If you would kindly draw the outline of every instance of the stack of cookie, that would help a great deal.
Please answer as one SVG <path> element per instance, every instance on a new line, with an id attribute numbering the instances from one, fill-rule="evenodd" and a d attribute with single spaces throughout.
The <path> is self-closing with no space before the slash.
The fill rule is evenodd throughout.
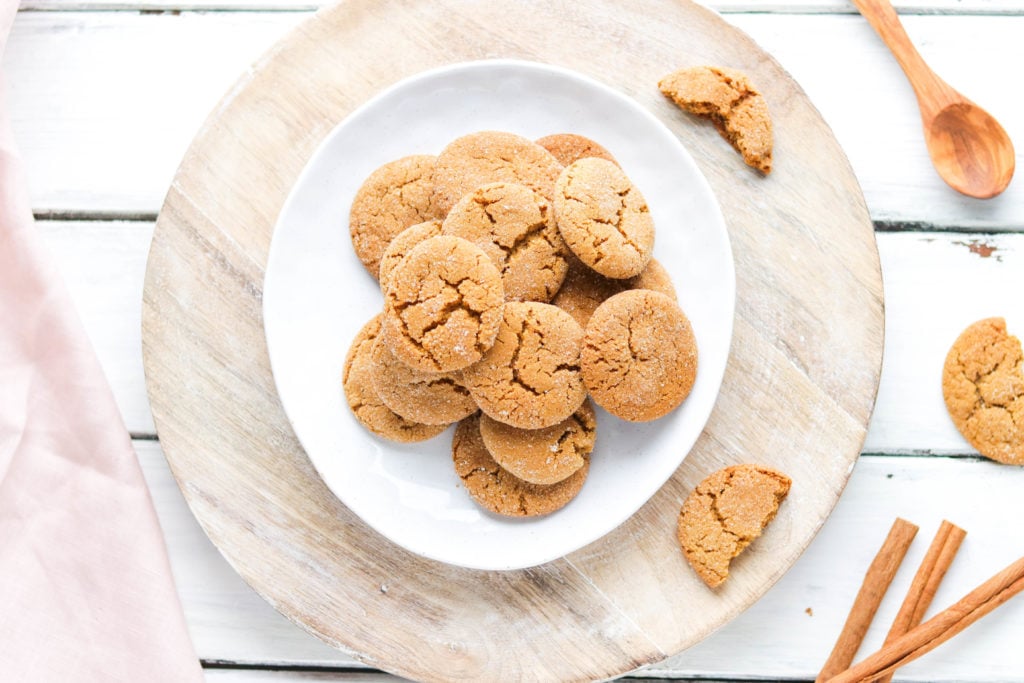
<path id="1" fill-rule="evenodd" d="M 377 435 L 404 443 L 426 440 L 459 421 L 453 442 L 454 467 L 476 502 L 495 513 L 512 516 L 544 515 L 565 505 L 583 486 L 595 440 L 596 418 L 588 397 L 614 415 L 633 422 L 661 418 L 684 401 L 696 379 L 697 353 L 694 335 L 665 270 L 652 257 L 655 229 L 644 198 L 608 152 L 592 140 L 571 134 L 552 135 L 534 142 L 510 133 L 488 131 L 453 140 L 438 156 L 410 156 L 382 166 L 365 181 L 351 205 L 350 228 L 355 253 L 382 287 L 384 310 L 361 329 L 347 355 L 343 383 L 348 403 L 359 421 Z"/>

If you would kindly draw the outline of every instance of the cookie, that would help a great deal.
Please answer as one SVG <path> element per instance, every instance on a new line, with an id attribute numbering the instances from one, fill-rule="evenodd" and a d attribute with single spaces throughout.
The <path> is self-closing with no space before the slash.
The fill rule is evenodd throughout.
<path id="1" fill-rule="evenodd" d="M 555 182 L 563 166 L 544 148 L 525 138 L 511 133 L 495 131 L 484 131 L 467 135 L 454 140 L 438 155 L 434 179 L 434 202 L 445 214 L 467 193 L 482 185 L 494 182 L 509 182 L 525 185 L 550 200 Z"/>
<path id="2" fill-rule="evenodd" d="M 409 226 L 432 219 L 443 217 L 433 200 L 435 164 L 435 157 L 428 155 L 413 155 L 388 163 L 375 170 L 364 182 L 355 195 L 350 211 L 350 235 L 356 255 L 374 278 L 378 277 L 381 257 L 392 239 Z"/>
<path id="3" fill-rule="evenodd" d="M 614 163 L 619 164 L 609 151 L 596 142 L 581 135 L 569 133 L 562 133 L 546 136 L 535 141 L 536 143 L 551 153 L 563 166 L 567 166 L 582 158 L 594 157 L 605 159 Z"/>
<path id="4" fill-rule="evenodd" d="M 371 377 L 372 349 L 381 332 L 382 314 L 378 314 L 361 328 L 351 346 L 345 360 L 342 383 L 348 405 L 359 422 L 374 434 L 393 441 L 408 443 L 422 441 L 433 437 L 444 431 L 446 425 L 427 425 L 408 420 L 396 414 L 385 405 L 374 389 Z"/>
<path id="5" fill-rule="evenodd" d="M 586 397 L 579 364 L 583 331 L 570 315 L 551 305 L 534 302 L 510 302 L 505 305 L 503 318 L 495 343 L 479 362 L 462 371 L 462 380 L 481 409 L 493 419 L 522 429 L 540 429 L 560 423 L 578 410 Z"/>
<path id="6" fill-rule="evenodd" d="M 562 481 L 583 467 L 594 447 L 596 436 L 596 416 L 590 401 L 585 401 L 578 411 L 567 419 L 551 427 L 535 430 L 525 430 L 510 426 L 492 419 L 485 414 L 480 417 L 480 432 L 487 450 L 501 467 L 519 479 L 533 484 L 548 485 Z"/>
<path id="7" fill-rule="evenodd" d="M 742 72 L 724 67 L 699 66 L 679 70 L 662 78 L 658 85 L 661 92 L 687 112 L 710 119 L 722 136 L 740 153 L 747 164 L 767 175 L 772 170 L 773 128 L 766 101 Z"/>
<path id="8" fill-rule="evenodd" d="M 583 264 L 577 258 L 571 258 L 567 275 L 561 287 L 550 303 L 569 313 L 584 328 L 595 310 L 606 300 L 619 292 L 631 289 L 651 289 L 676 299 L 676 293 L 668 273 L 658 261 L 652 258 L 645 269 L 637 277 L 621 280 L 604 277 Z"/>
<path id="9" fill-rule="evenodd" d="M 501 273 L 507 300 L 548 302 L 560 287 L 568 269 L 568 250 L 553 220 L 549 202 L 540 195 L 524 185 L 500 182 L 486 184 L 466 194 L 452 208 L 443 222 L 443 233 L 464 238 L 484 250 Z"/>
<path id="10" fill-rule="evenodd" d="M 493 343 L 498 332 L 505 297 L 500 274 L 483 251 L 462 238 L 442 235 L 428 239 L 416 246 L 391 272 L 384 307 L 384 333 L 386 341 L 397 359 L 419 372 L 448 372 L 466 367 L 480 359 Z"/>
<path id="11" fill-rule="evenodd" d="M 947 355 L 943 369 L 942 388 L 947 409 L 956 427 L 972 446 L 984 456 L 1008 464 L 1024 465 L 1024 364 L 1020 339 L 1007 333 L 1005 321 L 1001 318 L 989 318 L 974 323 L 961 333 Z"/>
<path id="12" fill-rule="evenodd" d="M 477 406 L 467 390 L 460 384 L 452 373 L 422 373 L 407 366 L 396 359 L 383 339 L 378 338 L 373 345 L 371 360 L 371 380 L 378 395 L 385 405 L 398 415 L 408 420 L 429 425 L 447 425 L 458 421 L 476 412 Z"/>
<path id="13" fill-rule="evenodd" d="M 557 225 L 566 243 L 578 259 L 598 273 L 611 278 L 629 278 L 639 275 L 650 261 L 654 245 L 654 224 L 643 196 L 618 166 L 604 159 L 584 158 L 565 168 L 556 182 L 553 204 Z"/>
<path id="14" fill-rule="evenodd" d="M 677 525 L 677 538 L 687 561 L 706 584 L 713 588 L 722 584 L 728 576 L 731 561 L 761 534 L 774 517 L 780 505 L 789 492 L 791 481 L 785 474 L 763 466 L 744 464 L 725 468 L 706 477 L 688 497 L 681 508 Z"/>
<path id="15" fill-rule="evenodd" d="M 625 289 L 645 289 L 654 291 L 664 294 L 677 301 L 677 295 L 669 274 L 662 264 L 656 259 L 652 258 L 643 271 L 637 276 L 625 280 Z"/>
<path id="16" fill-rule="evenodd" d="M 581 360 L 581 370 L 584 382 L 593 400 L 612 414 L 629 421 L 649 421 L 663 416 L 681 404 L 689 394 L 695 381 L 697 368 L 697 350 L 695 338 L 689 321 L 677 304 L 668 296 L 649 290 L 629 290 L 608 298 L 594 313 L 587 324 Z"/>
<path id="17" fill-rule="evenodd" d="M 405 229 L 394 238 L 385 250 L 380 260 L 378 279 L 382 293 L 386 292 L 390 274 L 393 269 L 408 253 L 413 248 L 426 239 L 440 235 L 442 222 L 439 218 L 429 221 L 418 223 Z"/>
<path id="18" fill-rule="evenodd" d="M 584 464 L 574 473 L 560 482 L 550 485 L 532 484 L 518 479 L 498 465 L 485 447 L 480 431 L 478 416 L 472 416 L 459 423 L 453 439 L 452 452 L 455 470 L 472 498 L 480 505 L 491 512 L 510 517 L 529 517 L 549 514 L 563 507 L 580 492 L 589 470 L 589 458 L 585 458 Z"/>

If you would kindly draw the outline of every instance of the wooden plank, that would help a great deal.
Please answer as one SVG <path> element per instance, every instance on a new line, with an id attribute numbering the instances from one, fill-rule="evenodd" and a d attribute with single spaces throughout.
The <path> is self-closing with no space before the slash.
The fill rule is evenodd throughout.
<path id="1" fill-rule="evenodd" d="M 1021 316 L 1020 292 L 1024 290 L 1024 234 L 884 233 L 876 233 L 882 265 L 886 299 L 886 350 L 877 404 L 863 450 L 873 453 L 967 453 L 971 451 L 947 417 L 938 387 L 944 354 L 961 329 L 974 320 L 991 315 Z M 140 320 L 142 277 L 152 232 L 152 222 L 75 222 L 41 221 L 38 226 L 62 272 L 111 384 L 129 430 L 137 434 L 154 434 L 142 371 Z M 1024 338 L 1024 320 L 1011 330 Z"/>
<path id="2" fill-rule="evenodd" d="M 21 4 L 21 11 L 63 11 L 132 10 L 155 11 L 195 10 L 272 11 L 276 10 L 317 9 L 331 3 L 326 0 L 27 0 Z M 713 0 L 703 4 L 723 13 L 851 13 L 855 11 L 846 0 L 790 0 L 786 2 L 759 2 L 755 0 Z M 897 0 L 893 3 L 900 13 L 915 14 L 1021 14 L 1024 10 L 1018 0 Z"/>
<path id="3" fill-rule="evenodd" d="M 5 60 L 14 126 L 29 168 L 34 206 L 42 211 L 155 213 L 187 144 L 206 115 L 254 59 L 307 15 L 293 12 L 228 12 L 155 16 L 113 12 L 23 12 L 18 17 Z M 1001 198 L 984 202 L 959 196 L 938 180 L 927 158 L 913 95 L 892 57 L 860 16 L 733 14 L 728 19 L 749 33 L 791 71 L 830 124 L 850 158 L 876 221 L 999 230 L 1024 226 L 1024 184 L 1018 179 Z M 907 16 L 908 31 L 937 72 L 1000 118 L 1020 147 L 1024 149 L 1024 118 L 1017 115 L 1024 103 L 1020 89 L 1004 87 L 1013 74 L 979 79 L 976 74 L 1024 62 L 1024 16 Z M 786 149 L 776 151 L 777 164 L 785 164 Z"/>
<path id="4" fill-rule="evenodd" d="M 863 456 L 836 510 L 799 562 L 757 604 L 718 632 L 681 655 L 642 672 L 648 677 L 775 678 L 811 679 L 831 648 L 866 568 L 894 517 L 903 515 L 922 529 L 869 631 L 862 655 L 879 646 L 939 522 L 946 517 L 970 532 L 935 601 L 932 612 L 938 611 L 1019 555 L 1024 545 L 1024 528 L 999 521 L 1022 518 L 1024 469 L 965 459 Z M 136 441 L 136 448 L 160 518 L 193 640 L 201 659 L 269 666 L 361 666 L 346 655 L 323 644 L 283 618 L 241 581 L 198 527 L 169 472 L 157 442 Z M 1024 668 L 1024 652 L 1014 644 L 1016 635 L 1024 630 L 1024 599 L 1009 604 L 950 643 L 906 668 L 902 681 L 973 681 L 1014 680 Z M 756 543 L 747 552 L 754 555 L 761 551 Z"/>
<path id="5" fill-rule="evenodd" d="M 372 671 L 318 671 L 259 669 L 205 668 L 204 673 L 205 679 L 210 683 L 396 683 L 405 680 L 382 672 Z"/>
<path id="6" fill-rule="evenodd" d="M 135 435 L 154 435 L 155 431 L 146 392 L 141 353 L 141 300 L 146 258 L 153 232 L 152 222 L 75 222 L 39 221 L 36 226 L 60 271 L 110 384 L 128 430 Z"/>

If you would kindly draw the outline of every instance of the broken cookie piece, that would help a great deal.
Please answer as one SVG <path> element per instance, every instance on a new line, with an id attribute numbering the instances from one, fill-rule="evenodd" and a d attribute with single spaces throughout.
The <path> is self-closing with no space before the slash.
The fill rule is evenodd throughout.
<path id="1" fill-rule="evenodd" d="M 763 97 L 753 86 L 745 74 L 734 69 L 712 66 L 698 66 L 681 69 L 666 76 L 658 83 L 660 91 L 687 112 L 710 119 L 724 138 L 742 155 L 745 162 L 765 174 L 771 172 L 773 139 L 772 125 L 767 105 Z"/>
<path id="2" fill-rule="evenodd" d="M 727 467 L 712 474 L 703 480 L 684 502 L 678 518 L 677 537 L 687 561 L 708 586 L 714 588 L 722 584 L 728 576 L 731 561 L 759 536 L 772 519 L 788 493 L 791 482 L 790 478 L 780 472 L 759 465 L 745 464 Z"/>

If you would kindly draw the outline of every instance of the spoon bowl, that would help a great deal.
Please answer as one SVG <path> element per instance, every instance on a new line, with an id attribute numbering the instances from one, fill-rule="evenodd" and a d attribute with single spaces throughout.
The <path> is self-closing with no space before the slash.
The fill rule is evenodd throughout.
<path id="1" fill-rule="evenodd" d="M 1015 171 L 1015 154 L 1012 142 L 1003 127 L 986 111 L 951 87 L 931 70 L 914 47 L 889 0 L 853 0 L 854 4 L 894 54 L 915 92 L 921 113 L 926 145 L 933 164 L 941 178 L 954 189 L 968 196 L 985 199 L 996 196 L 1006 189 Z"/>
<path id="2" fill-rule="evenodd" d="M 925 126 L 925 139 L 933 164 L 947 183 L 962 194 L 978 198 L 988 198 L 998 195 L 1008 186 L 1015 170 L 1015 156 L 1012 141 L 998 121 L 982 108 L 966 99 L 943 107 Z"/>

